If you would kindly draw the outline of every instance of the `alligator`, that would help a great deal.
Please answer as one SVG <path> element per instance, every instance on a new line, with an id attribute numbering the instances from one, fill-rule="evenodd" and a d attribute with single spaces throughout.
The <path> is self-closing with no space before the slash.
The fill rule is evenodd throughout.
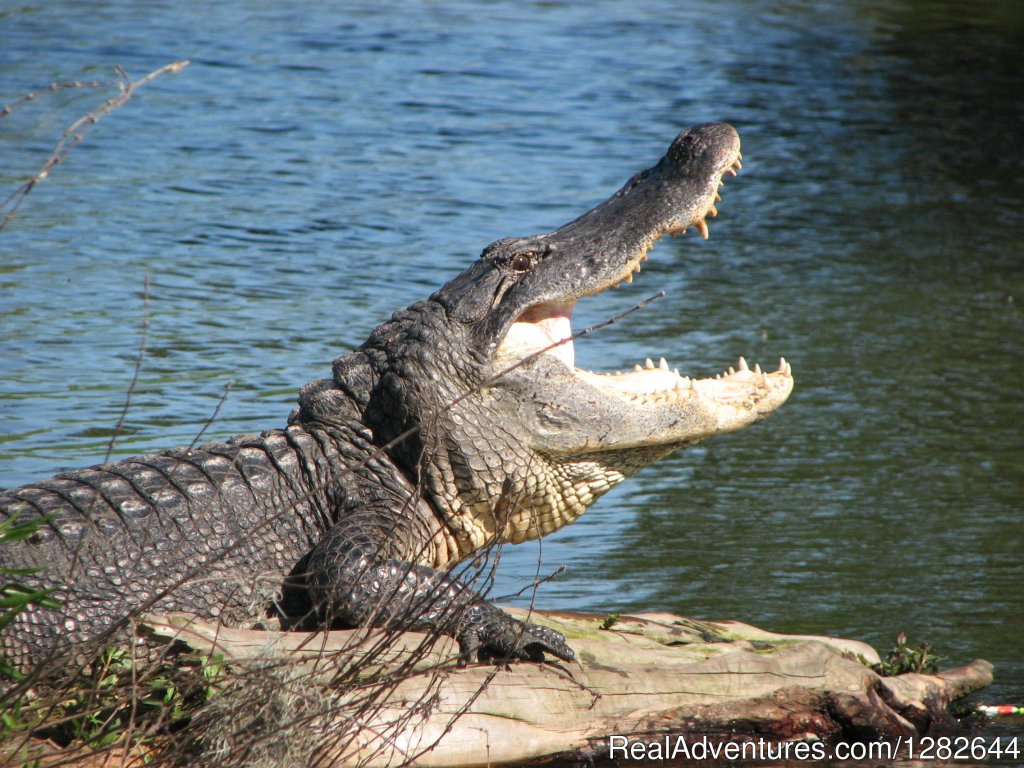
<path id="1" fill-rule="evenodd" d="M 700 440 L 751 425 L 782 405 L 793 388 L 791 368 L 783 358 L 771 373 L 740 363 L 713 378 L 690 378 L 649 359 L 624 373 L 596 373 L 575 368 L 571 317 L 576 301 L 633 280 L 657 239 L 695 229 L 706 238 L 725 177 L 740 168 L 740 137 L 729 124 L 702 124 L 678 134 L 659 163 L 635 175 L 605 202 L 550 233 L 496 240 L 464 272 L 380 325 L 359 348 L 333 362 L 333 376 L 304 385 L 286 427 L 71 471 L 0 494 L 0 518 L 40 522 L 32 538 L 0 548 L 0 567 L 29 569 L 28 586 L 47 590 L 59 609 L 42 602 L 21 611 L 0 638 L 0 648 L 10 663 L 24 669 L 50 657 L 130 635 L 130 623 L 145 612 L 185 612 L 249 627 L 273 615 L 290 627 L 347 625 L 431 631 L 456 637 L 462 663 L 488 659 L 573 660 L 574 652 L 559 632 L 513 618 L 472 589 L 455 569 L 496 544 L 535 540 L 572 522 L 609 489 L 652 461 Z"/>

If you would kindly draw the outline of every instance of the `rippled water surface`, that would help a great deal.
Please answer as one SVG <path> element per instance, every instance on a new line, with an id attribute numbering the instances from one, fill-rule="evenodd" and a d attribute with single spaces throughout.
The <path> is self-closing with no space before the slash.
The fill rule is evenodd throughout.
<path id="1" fill-rule="evenodd" d="M 426 296 L 498 237 L 550 229 L 582 212 L 658 157 L 679 128 L 708 119 L 733 122 L 744 140 L 744 171 L 728 184 L 707 244 L 689 236 L 659 245 L 636 283 L 580 305 L 576 327 L 604 319 L 662 288 L 668 297 L 577 344 L 580 365 L 614 371 L 652 353 L 697 376 L 721 370 L 740 354 L 769 363 L 785 354 L 798 380 L 791 401 L 765 424 L 714 440 L 655 465 L 607 496 L 579 522 L 537 545 L 512 548 L 503 554 L 497 592 L 512 592 L 542 573 L 567 564 L 568 573 L 540 589 L 539 605 L 599 610 L 658 609 L 743 620 L 779 631 L 841 633 L 887 648 L 898 630 L 931 644 L 952 663 L 983 656 L 998 664 L 986 701 L 1024 703 L 1024 348 L 1024 6 L 1014 2 L 746 2 L 330 3 L 241 1 L 230 3 L 47 3 L 0 12 L 0 101 L 7 103 L 52 81 L 110 79 L 117 64 L 135 78 L 178 58 L 192 61 L 185 72 L 157 79 L 97 126 L 29 197 L 0 242 L 0 485 L 11 486 L 101 460 L 122 410 L 147 318 L 145 357 L 116 456 L 189 443 L 234 383 L 207 438 L 282 425 L 302 383 L 329 374 L 332 358 L 354 347 L 394 310 Z M 0 195 L 40 168 L 64 129 L 110 94 L 82 88 L 44 94 L 0 119 Z"/>

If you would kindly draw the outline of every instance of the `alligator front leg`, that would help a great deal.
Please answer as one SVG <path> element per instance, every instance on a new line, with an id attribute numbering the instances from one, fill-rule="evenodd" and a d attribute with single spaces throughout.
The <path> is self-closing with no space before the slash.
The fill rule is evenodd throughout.
<path id="1" fill-rule="evenodd" d="M 545 652 L 566 660 L 573 660 L 575 655 L 562 634 L 553 630 L 519 621 L 492 605 L 447 573 L 422 565 L 387 556 L 382 543 L 395 539 L 395 529 L 362 523 L 358 518 L 337 524 L 313 550 L 308 560 L 306 578 L 312 601 L 327 621 L 340 620 L 348 624 L 418 631 L 438 632 L 455 636 L 459 642 L 461 663 L 493 657 L 541 661 Z"/>

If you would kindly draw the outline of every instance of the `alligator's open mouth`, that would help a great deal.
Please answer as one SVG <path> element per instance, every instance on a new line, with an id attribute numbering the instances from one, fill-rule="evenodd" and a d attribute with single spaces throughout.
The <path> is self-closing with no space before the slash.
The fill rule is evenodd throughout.
<path id="1" fill-rule="evenodd" d="M 793 385 L 791 366 L 781 358 L 775 371 L 763 372 L 758 364 L 751 368 L 741 356 L 736 366 L 709 378 L 691 378 L 670 367 L 663 357 L 656 366 L 650 357 L 627 372 L 597 373 L 576 368 L 571 320 L 575 302 L 548 302 L 534 305 L 521 314 L 508 330 L 497 351 L 498 365 L 508 365 L 537 354 L 549 355 L 559 360 L 580 379 L 608 394 L 632 401 L 662 402 L 683 401 L 694 398 L 710 403 L 765 414 L 777 408 L 788 397 Z M 655 233 L 626 264 L 624 271 L 616 278 L 592 291 L 591 295 L 633 280 L 633 274 L 639 272 L 649 250 L 665 235 L 683 234 L 691 227 L 707 240 L 709 233 L 705 217 L 718 215 L 715 205 L 721 198 L 717 191 L 704 210 L 684 226 L 673 227 Z M 718 187 L 723 186 L 722 175 L 734 175 L 741 166 L 739 151 L 718 178 Z"/>

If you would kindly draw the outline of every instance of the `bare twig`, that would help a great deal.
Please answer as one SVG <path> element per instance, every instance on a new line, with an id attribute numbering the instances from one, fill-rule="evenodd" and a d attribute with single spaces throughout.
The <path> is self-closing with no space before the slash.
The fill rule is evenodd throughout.
<path id="1" fill-rule="evenodd" d="M 496 384 L 501 378 L 523 366 L 529 364 L 551 350 L 613 324 L 636 312 L 645 308 L 654 301 L 662 298 L 667 294 L 662 290 L 639 302 L 632 307 L 599 323 L 585 328 L 564 339 L 558 340 L 518 360 L 475 387 L 452 400 L 444 406 L 444 410 L 450 410 L 480 390 Z M 413 426 L 378 448 L 382 455 L 419 431 L 420 426 Z M 369 459 L 348 470 L 352 472 L 364 466 Z"/>
<path id="2" fill-rule="evenodd" d="M 39 172 L 4 199 L 0 206 L 0 212 L 7 211 L 0 223 L 1 233 L 14 217 L 21 204 L 34 187 L 47 178 L 51 170 L 65 159 L 68 153 L 83 140 L 89 129 L 105 117 L 131 99 L 137 89 L 164 74 L 176 74 L 188 66 L 189 61 L 182 60 L 165 65 L 134 82 L 120 67 L 115 68 L 120 80 L 116 81 L 119 90 L 118 94 L 103 102 L 100 106 L 75 121 L 65 130 L 55 148 Z M 0 116 L 9 113 L 19 102 L 34 99 L 36 94 L 30 94 L 21 100 L 5 106 Z M 89 87 L 89 84 L 76 84 L 54 84 L 51 88 L 55 90 L 59 87 Z"/>
<path id="3" fill-rule="evenodd" d="M 124 405 L 120 416 L 109 441 L 103 462 L 106 463 L 109 459 L 122 429 L 129 410 L 134 392 L 140 373 L 146 350 L 150 320 L 149 315 L 149 279 L 147 273 L 144 278 L 143 295 L 143 310 L 142 331 L 140 345 L 135 362 L 133 376 L 126 393 Z"/>
<path id="4" fill-rule="evenodd" d="M 491 597 L 489 599 L 495 602 L 499 602 L 520 597 L 531 591 L 535 592 L 541 585 L 554 580 L 564 573 L 567 570 L 565 565 L 559 566 L 549 573 L 543 576 L 539 574 L 539 569 L 542 563 L 538 557 L 538 570 L 533 581 L 514 592 L 510 594 Z M 542 544 L 539 539 L 537 543 Z"/>
<path id="5" fill-rule="evenodd" d="M 208 429 L 216 420 L 222 407 L 224 404 L 234 384 L 234 380 L 229 380 L 224 386 L 222 395 L 214 410 L 210 416 L 188 446 L 188 452 L 193 449 Z"/>
<path id="6" fill-rule="evenodd" d="M 113 87 L 117 85 L 117 81 L 95 81 L 84 81 L 54 82 L 44 89 L 37 91 L 30 92 L 20 98 L 0 107 L 0 118 L 5 117 L 13 112 L 15 108 L 27 103 L 34 101 L 43 93 L 52 93 L 62 90 L 73 89 L 102 88 Z"/>

